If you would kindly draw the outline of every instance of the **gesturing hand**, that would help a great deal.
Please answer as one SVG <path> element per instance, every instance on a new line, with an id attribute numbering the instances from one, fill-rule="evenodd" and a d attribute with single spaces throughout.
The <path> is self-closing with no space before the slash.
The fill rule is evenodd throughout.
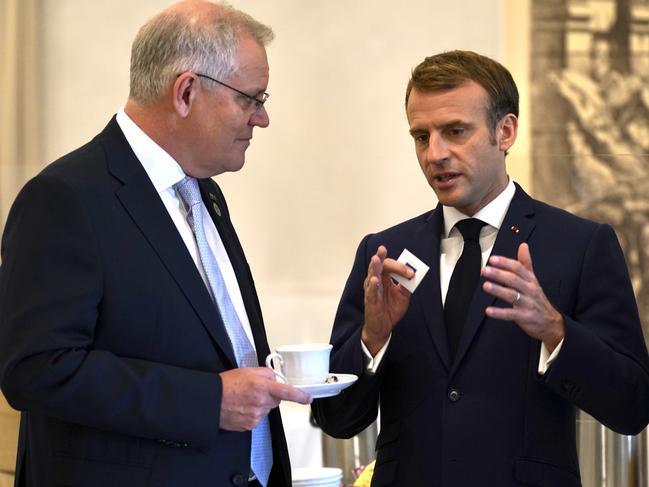
<path id="1" fill-rule="evenodd" d="M 309 404 L 312 396 L 289 385 L 276 382 L 274 372 L 268 367 L 247 367 L 233 369 L 220 373 L 222 384 L 222 398 L 219 425 L 223 430 L 240 431 L 252 430 L 273 408 L 277 407 L 282 400 L 287 400 L 304 404 Z"/>
<path id="2" fill-rule="evenodd" d="M 487 307 L 485 313 L 494 319 L 515 321 L 526 334 L 543 342 L 551 353 L 564 336 L 564 325 L 562 316 L 547 299 L 533 271 L 532 261 L 528 245 L 524 243 L 519 246 L 517 260 L 507 258 L 500 256 L 491 256 L 487 264 L 481 271 L 486 280 L 482 288 L 488 293 L 506 302 L 512 303 L 512 307 Z"/>
<path id="3" fill-rule="evenodd" d="M 370 260 L 367 276 L 364 282 L 364 300 L 365 320 L 361 337 L 365 345 L 373 356 L 377 353 L 386 342 L 393 328 L 406 312 L 410 299 L 410 292 L 399 284 L 394 282 L 390 276 L 392 272 L 407 278 L 412 278 L 415 272 L 404 264 L 393 259 L 386 258 L 388 250 L 383 246 L 379 246 L 376 253 Z"/>

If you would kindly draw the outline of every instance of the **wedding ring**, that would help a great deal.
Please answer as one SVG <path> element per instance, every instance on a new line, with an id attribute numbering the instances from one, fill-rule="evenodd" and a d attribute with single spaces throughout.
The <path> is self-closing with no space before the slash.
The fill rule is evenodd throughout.
<path id="1" fill-rule="evenodd" d="M 520 292 L 517 291 L 517 294 L 515 299 L 513 300 L 512 305 L 513 306 L 515 306 L 518 302 L 520 300 L 521 296 Z"/>

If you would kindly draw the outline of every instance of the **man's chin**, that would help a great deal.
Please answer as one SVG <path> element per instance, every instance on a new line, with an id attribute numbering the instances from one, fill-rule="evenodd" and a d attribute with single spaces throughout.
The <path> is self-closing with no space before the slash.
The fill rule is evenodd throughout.
<path id="1" fill-rule="evenodd" d="M 229 172 L 236 172 L 240 171 L 243 167 L 245 163 L 245 158 L 243 157 L 239 160 L 233 161 L 229 164 L 227 166 L 226 171 Z"/>
<path id="2" fill-rule="evenodd" d="M 456 189 L 443 190 L 431 185 L 434 191 L 439 202 L 440 203 L 445 206 L 450 206 L 454 207 L 461 203 L 461 198 L 458 191 Z"/>

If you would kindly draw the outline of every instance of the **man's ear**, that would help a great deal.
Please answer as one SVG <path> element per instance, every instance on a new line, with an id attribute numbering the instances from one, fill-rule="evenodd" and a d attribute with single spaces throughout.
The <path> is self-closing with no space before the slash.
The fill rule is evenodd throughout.
<path id="1" fill-rule="evenodd" d="M 185 118 L 189 115 L 192 105 L 197 93 L 197 77 L 192 73 L 186 72 L 177 77 L 172 87 L 172 98 L 174 110 L 180 117 Z"/>
<path id="2" fill-rule="evenodd" d="M 499 121 L 497 129 L 497 141 L 499 149 L 504 152 L 510 149 L 517 137 L 518 125 L 518 119 L 514 114 L 508 113 Z"/>

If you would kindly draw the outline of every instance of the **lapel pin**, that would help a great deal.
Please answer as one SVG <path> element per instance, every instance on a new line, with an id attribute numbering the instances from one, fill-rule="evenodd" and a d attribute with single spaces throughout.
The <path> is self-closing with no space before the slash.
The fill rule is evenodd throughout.
<path id="1" fill-rule="evenodd" d="M 220 217 L 222 216 L 220 209 L 217 203 L 217 198 L 213 193 L 209 193 L 209 196 L 212 201 L 212 206 L 216 214 Z"/>
<path id="2" fill-rule="evenodd" d="M 510 230 L 514 233 L 519 233 L 520 231 L 520 230 L 517 226 L 513 225 L 510 228 Z"/>

